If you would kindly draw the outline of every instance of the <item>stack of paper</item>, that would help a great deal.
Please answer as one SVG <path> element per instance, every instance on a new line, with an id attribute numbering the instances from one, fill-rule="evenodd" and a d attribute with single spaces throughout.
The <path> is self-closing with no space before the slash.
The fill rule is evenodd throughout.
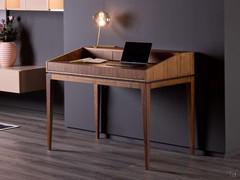
<path id="1" fill-rule="evenodd" d="M 70 63 L 98 63 L 96 64 L 100 63 L 103 63 L 107 61 L 108 60 L 98 58 L 92 59 L 94 58 L 83 58 L 85 59 L 81 59 L 70 61 Z"/>

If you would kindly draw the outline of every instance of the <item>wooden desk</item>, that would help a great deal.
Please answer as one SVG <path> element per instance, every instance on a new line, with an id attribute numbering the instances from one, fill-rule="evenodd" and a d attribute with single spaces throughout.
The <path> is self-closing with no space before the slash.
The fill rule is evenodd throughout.
<path id="1" fill-rule="evenodd" d="M 48 149 L 52 150 L 52 132 L 53 110 L 53 80 L 93 84 L 95 121 L 96 121 L 96 138 L 99 139 L 99 108 L 99 85 L 131 88 L 140 89 L 141 91 L 144 139 L 144 147 L 145 169 L 149 169 L 149 149 L 150 151 L 149 135 L 151 104 L 151 90 L 157 88 L 182 84 L 187 84 L 188 117 L 189 135 L 189 144 L 191 153 L 194 154 L 195 144 L 195 72 L 194 68 L 195 64 L 194 53 L 190 52 L 179 52 L 167 51 L 153 50 L 150 55 L 149 62 L 147 66 L 126 67 L 110 66 L 109 62 L 101 64 L 73 64 L 68 61 L 89 57 L 95 57 L 107 59 L 112 63 L 119 63 L 122 53 L 122 49 L 86 48 L 82 48 L 69 53 L 51 60 L 47 62 L 47 107 L 48 129 Z"/>

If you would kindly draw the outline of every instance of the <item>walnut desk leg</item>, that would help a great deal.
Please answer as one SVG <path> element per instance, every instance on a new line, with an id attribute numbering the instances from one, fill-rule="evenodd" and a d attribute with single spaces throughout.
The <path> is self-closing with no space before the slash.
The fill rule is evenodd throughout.
<path id="1" fill-rule="evenodd" d="M 195 130 L 196 126 L 195 106 L 195 81 L 194 77 L 192 77 L 190 83 L 187 84 L 187 95 L 188 117 L 189 135 L 190 152 L 193 156 L 195 153 Z"/>
<path id="2" fill-rule="evenodd" d="M 48 150 L 52 150 L 52 131 L 53 115 L 53 80 L 51 80 L 51 75 L 49 74 L 47 74 L 46 79 L 46 93 L 47 109 L 47 121 L 48 137 Z"/>
<path id="3" fill-rule="evenodd" d="M 151 90 L 150 85 L 144 84 L 141 89 L 142 106 L 143 118 L 144 137 L 144 151 L 145 169 L 147 170 L 149 169 L 150 157 L 149 159 L 150 149 L 149 134 L 149 130 L 150 112 Z"/>
<path id="4" fill-rule="evenodd" d="M 99 131 L 100 127 L 100 110 L 99 103 L 100 105 L 99 100 L 100 100 L 99 93 L 100 95 L 99 90 L 99 86 L 98 84 L 94 84 L 93 86 L 94 96 L 93 94 L 94 98 L 94 115 L 96 126 L 96 139 L 99 139 L 100 137 Z"/>

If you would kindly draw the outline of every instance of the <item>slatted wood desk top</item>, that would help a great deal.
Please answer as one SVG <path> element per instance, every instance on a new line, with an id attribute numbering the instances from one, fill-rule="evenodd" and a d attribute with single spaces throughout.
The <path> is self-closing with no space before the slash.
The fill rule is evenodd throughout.
<path id="1" fill-rule="evenodd" d="M 195 145 L 195 62 L 194 53 L 190 52 L 178 52 L 172 51 L 152 50 L 149 60 L 149 64 L 145 66 L 115 66 L 114 63 L 119 65 L 123 50 L 118 48 L 97 48 L 85 47 L 73 51 L 64 55 L 55 58 L 48 61 L 46 65 L 47 77 L 47 105 L 48 127 L 48 147 L 50 151 L 52 148 L 52 103 L 53 81 L 57 80 L 93 84 L 95 120 L 96 122 L 96 136 L 99 140 L 99 95 L 99 86 L 101 85 L 121 87 L 132 88 L 136 88 L 141 90 L 144 132 L 144 147 L 145 169 L 149 169 L 149 133 L 151 89 L 182 84 L 186 84 L 187 86 L 189 131 L 190 147 L 191 153 L 194 153 Z M 71 63 L 71 61 L 88 57 L 105 59 L 110 60 L 101 64 Z"/>

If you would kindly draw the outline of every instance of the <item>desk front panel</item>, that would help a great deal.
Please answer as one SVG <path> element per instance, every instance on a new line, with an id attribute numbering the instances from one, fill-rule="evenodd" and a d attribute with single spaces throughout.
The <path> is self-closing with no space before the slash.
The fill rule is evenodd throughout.
<path id="1" fill-rule="evenodd" d="M 66 62 L 48 62 L 47 67 L 47 72 L 66 74 L 78 75 L 92 77 L 98 77 L 110 79 L 119 79 L 128 80 L 145 81 L 146 75 L 146 71 L 144 70 L 148 67 L 134 68 L 119 67 L 113 66 L 108 66 L 106 63 L 102 64 L 74 64 Z"/>

